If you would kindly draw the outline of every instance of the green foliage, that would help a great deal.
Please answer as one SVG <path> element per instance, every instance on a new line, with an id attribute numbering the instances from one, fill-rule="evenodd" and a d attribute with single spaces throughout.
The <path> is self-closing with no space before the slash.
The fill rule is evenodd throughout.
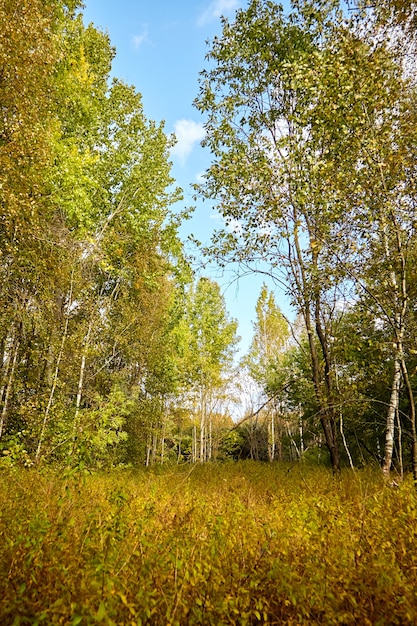
<path id="1" fill-rule="evenodd" d="M 413 335 L 415 299 L 414 262 L 416 176 L 415 85 L 410 64 L 403 59 L 405 45 L 415 60 L 415 11 L 409 2 L 381 3 L 381 9 L 354 12 L 351 19 L 342 13 L 342 2 L 302 0 L 293 3 L 291 14 L 285 15 L 281 6 L 271 1 L 252 0 L 246 9 L 238 11 L 233 24 L 224 19 L 222 35 L 213 40 L 208 56 L 209 67 L 201 73 L 200 92 L 195 105 L 206 117 L 206 143 L 214 157 L 200 190 L 201 196 L 215 200 L 226 226 L 215 235 L 205 252 L 223 265 L 231 260 L 279 279 L 305 324 L 316 408 L 335 471 L 340 465 L 337 425 L 344 418 L 340 408 L 357 398 L 354 379 L 345 377 L 340 387 L 340 369 L 345 364 L 336 362 L 337 342 L 342 341 L 340 311 L 359 299 L 391 336 L 388 358 L 391 375 L 384 379 L 390 397 L 386 406 L 386 450 L 384 471 L 390 471 L 394 415 L 399 409 L 398 376 L 402 376 L 413 443 L 412 460 L 417 478 L 417 434 L 414 392 L 415 382 L 407 342 Z M 384 361 L 371 366 L 384 371 Z M 381 355 L 374 351 L 371 358 L 378 359 Z"/>
<path id="2" fill-rule="evenodd" d="M 223 374 L 231 364 L 236 345 L 239 339 L 236 334 L 237 328 L 237 320 L 230 320 L 225 306 L 225 302 L 220 290 L 220 286 L 214 281 L 207 278 L 202 278 L 197 282 L 194 292 L 190 291 L 188 310 L 186 321 L 189 327 L 189 347 L 191 359 L 194 363 L 193 378 L 198 385 L 202 381 L 208 387 L 221 384 Z"/>
<path id="3" fill-rule="evenodd" d="M 184 313 L 173 333 L 176 339 L 177 369 L 185 402 L 183 406 L 188 407 L 194 419 L 190 434 L 194 437 L 194 446 L 193 461 L 199 458 L 201 462 L 211 459 L 217 451 L 217 441 L 223 421 L 229 421 L 226 412 L 222 407 L 222 403 L 228 396 L 228 384 L 233 374 L 233 358 L 239 338 L 237 334 L 237 321 L 230 318 L 225 305 L 225 301 L 218 283 L 203 276 L 191 285 L 184 298 Z M 197 434 L 199 441 L 197 446 Z"/>
<path id="4" fill-rule="evenodd" d="M 114 52 L 107 34 L 84 22 L 79 0 L 4 0 L 0 6 L 0 190 L 0 444 L 2 466 L 14 468 L 47 460 L 75 466 L 108 466 L 249 456 L 268 459 L 302 457 L 302 443 L 313 457 L 320 453 L 322 425 L 334 469 L 340 468 L 338 441 L 342 439 L 347 460 L 356 464 L 384 458 L 384 470 L 413 464 L 417 481 L 416 376 L 416 223 L 415 218 L 417 133 L 415 80 L 402 49 L 415 59 L 415 6 L 406 0 L 384 1 L 373 7 L 363 0 L 348 19 L 337 0 L 294 0 L 289 16 L 272 0 L 251 0 L 232 24 L 223 19 L 223 33 L 213 41 L 196 105 L 207 117 L 205 142 L 215 158 L 199 191 L 215 201 L 227 227 L 215 235 L 209 251 L 222 265 L 231 260 L 266 273 L 284 283 L 307 333 L 290 345 L 287 324 L 265 285 L 258 299 L 254 338 L 245 364 L 269 397 L 268 407 L 253 420 L 233 429 L 228 407 L 238 324 L 229 318 L 218 283 L 202 277 L 194 285 L 177 230 L 187 211 L 174 214 L 171 205 L 182 197 L 171 176 L 169 155 L 172 139 L 165 135 L 163 124 L 147 120 L 138 91 L 110 75 Z M 104 603 L 96 607 L 96 619 L 106 619 Z"/>
<path id="5" fill-rule="evenodd" d="M 33 462 L 30 455 L 25 447 L 24 441 L 26 438 L 27 433 L 20 431 L 11 436 L 2 439 L 0 451 L 0 468 L 15 468 L 20 466 L 27 467 L 33 467 Z"/>
<path id="6" fill-rule="evenodd" d="M 108 36 L 91 25 L 84 25 L 79 1 L 21 2 L 18 9 L 8 0 L 0 6 L 0 64 L 4 67 L 0 88 L 3 111 L 0 129 L 0 184 L 2 188 L 1 250 L 0 267 L 2 309 L 0 313 L 0 438 L 7 444 L 23 432 L 20 456 L 40 460 L 77 462 L 81 459 L 90 464 L 111 465 L 125 459 L 128 422 L 135 420 L 142 395 L 152 397 L 154 405 L 164 405 L 164 398 L 178 387 L 173 331 L 178 323 L 177 296 L 191 277 L 177 232 L 183 215 L 174 215 L 170 206 L 182 197 L 170 174 L 169 150 L 172 140 L 164 134 L 163 126 L 145 118 L 140 93 L 110 75 L 114 52 Z"/>
<path id="7" fill-rule="evenodd" d="M 76 444 L 82 454 L 87 454 L 86 461 L 91 465 L 98 467 L 116 465 L 125 460 L 125 455 L 123 443 L 127 440 L 126 422 L 138 407 L 133 399 L 129 400 L 126 393 L 122 389 L 115 387 L 106 398 L 97 397 L 96 408 L 92 410 L 85 409 L 81 417 L 82 430 L 78 435 Z"/>
<path id="8" fill-rule="evenodd" d="M 29 470 L 4 474 L 0 489 L 1 535 L 0 619 L 3 623 L 88 624 L 277 624 L 402 624 L 415 622 L 417 615 L 415 592 L 417 564 L 414 547 L 417 516 L 417 499 L 411 483 L 406 480 L 395 488 L 386 487 L 378 473 L 345 471 L 337 478 L 315 467 L 243 463 L 174 468 L 167 471 L 115 472 L 104 475 L 86 475 L 81 468 L 61 476 Z"/>
<path id="9" fill-rule="evenodd" d="M 284 352 L 288 342 L 289 336 L 289 330 L 288 323 L 285 319 L 275 301 L 273 293 L 269 292 L 265 284 L 262 287 L 256 306 L 256 320 L 254 323 L 254 335 L 248 353 L 242 361 L 243 365 L 248 367 L 249 373 L 255 381 L 267 387 L 270 376 L 270 370 L 274 367 L 274 363 L 278 362 Z"/>

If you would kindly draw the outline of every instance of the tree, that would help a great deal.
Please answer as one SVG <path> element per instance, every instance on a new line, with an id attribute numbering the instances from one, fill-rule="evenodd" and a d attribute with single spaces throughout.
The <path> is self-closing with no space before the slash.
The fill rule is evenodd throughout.
<path id="1" fill-rule="evenodd" d="M 256 304 L 256 319 L 253 325 L 254 329 L 254 335 L 249 350 L 248 355 L 244 358 L 243 363 L 248 366 L 251 376 L 258 382 L 264 385 L 267 385 L 270 369 L 272 364 L 284 351 L 289 338 L 289 326 L 276 303 L 273 293 L 268 290 L 267 286 L 263 284 L 261 291 Z"/>
<path id="2" fill-rule="evenodd" d="M 335 301 L 344 279 L 344 275 L 335 276 L 332 268 L 338 237 L 340 213 L 332 195 L 324 183 L 327 165 L 321 158 L 329 148 L 333 133 L 312 124 L 311 111 L 322 104 L 318 86 L 324 84 L 330 70 L 335 74 L 343 63 L 339 61 L 337 71 L 333 60 L 334 50 L 322 45 L 323 23 L 332 16 L 323 12 L 316 22 L 307 11 L 284 19 L 281 7 L 272 2 L 253 0 L 246 11 L 237 12 L 235 25 L 224 21 L 222 38 L 214 40 L 209 56 L 214 68 L 201 73 L 201 91 L 195 105 L 208 116 L 205 144 L 210 147 L 216 160 L 207 173 L 207 183 L 199 189 L 205 197 L 215 198 L 227 225 L 237 222 L 237 227 L 216 234 L 210 252 L 222 263 L 232 260 L 245 263 L 256 270 L 260 263 L 266 264 L 267 271 L 285 283 L 293 303 L 303 316 L 309 342 L 312 373 L 318 410 L 335 471 L 340 463 L 335 424 L 331 351 L 331 324 Z"/>
<path id="3" fill-rule="evenodd" d="M 213 68 L 202 73 L 200 95 L 195 104 L 208 115 L 206 140 L 216 159 L 200 192 L 205 196 L 216 200 L 227 227 L 215 236 L 209 252 L 222 263 L 233 260 L 270 273 L 285 282 L 289 296 L 303 318 L 307 334 L 317 409 L 335 470 L 340 464 L 337 436 L 338 375 L 334 356 L 341 303 L 357 297 L 359 292 L 368 290 L 393 331 L 394 340 L 391 415 L 398 403 L 399 369 L 408 394 L 411 428 L 415 431 L 414 401 L 404 350 L 410 292 L 408 269 L 414 190 L 414 150 L 413 93 L 395 56 L 395 49 L 366 32 L 366 25 L 346 22 L 336 2 L 296 2 L 294 12 L 287 19 L 276 3 L 253 0 L 246 11 L 238 12 L 234 25 L 224 21 L 222 38 L 215 39 L 209 56 Z M 376 272 L 377 265 L 385 271 L 383 282 Z"/>
<path id="4" fill-rule="evenodd" d="M 210 460 L 212 452 L 213 436 L 213 417 L 220 412 L 222 399 L 231 369 L 236 345 L 239 339 L 236 334 L 238 322 L 229 319 L 220 287 L 217 283 L 207 278 L 200 278 L 196 284 L 189 292 L 186 312 L 182 322 L 183 326 L 182 339 L 184 383 L 191 393 L 192 401 L 199 418 L 198 431 L 199 438 L 198 455 L 195 441 L 195 456 L 202 462 Z"/>
<path id="5" fill-rule="evenodd" d="M 173 215 L 170 205 L 181 197 L 170 175 L 169 150 L 171 142 L 160 125 L 146 119 L 137 90 L 109 77 L 113 52 L 108 36 L 91 26 L 85 27 L 76 2 L 51 1 L 42 3 L 3 3 L 0 14 L 6 36 L 0 55 L 3 66 L 2 97 L 4 129 L 0 155 L 5 192 L 0 235 L 4 252 L 0 267 L 5 305 L 0 315 L 0 346 L 2 357 L 0 436 L 6 439 L 23 430 L 27 449 L 37 461 L 44 457 L 67 459 L 88 450 L 91 457 L 102 460 L 107 427 L 110 446 L 116 445 L 114 424 L 127 430 L 145 396 L 152 396 L 152 404 L 162 406 L 164 397 L 174 389 L 172 333 L 177 320 L 174 297 L 189 277 L 178 234 L 181 215 Z M 115 405 L 120 400 L 121 421 L 113 420 Z M 96 423 L 95 416 L 100 413 L 109 417 Z M 13 71 L 7 65 L 10 58 L 15 62 Z M 94 455 L 91 446 L 100 448 Z"/>
<path id="6" fill-rule="evenodd" d="M 375 265 L 367 259 L 371 269 L 367 274 L 367 286 L 379 309 L 379 313 L 392 332 L 393 350 L 393 369 L 390 404 L 387 416 L 385 453 L 383 465 L 384 474 L 389 475 L 392 462 L 395 422 L 400 402 L 400 386 L 402 380 L 407 394 L 409 418 L 413 444 L 412 458 L 414 479 L 417 484 L 417 436 L 415 402 L 405 339 L 410 333 L 407 328 L 413 319 L 414 282 L 411 278 L 412 272 L 415 229 L 414 211 L 416 192 L 415 156 L 416 152 L 415 126 L 416 122 L 415 62 L 416 4 L 407 0 L 397 0 L 393 2 L 384 1 L 379 3 L 359 2 L 358 23 L 367 23 L 367 28 L 363 29 L 374 48 L 387 49 L 384 41 L 388 41 L 388 56 L 396 63 L 397 79 L 390 91 L 386 109 L 387 116 L 380 116 L 379 124 L 373 126 L 368 156 L 374 162 L 373 178 L 367 178 L 364 187 L 370 194 L 369 204 L 376 208 L 378 236 L 380 246 L 378 264 L 384 271 L 383 280 L 375 281 Z M 374 249 L 371 256 L 375 263 L 378 252 Z M 382 282 L 386 289 L 379 290 L 376 284 Z"/>
<path id="7" fill-rule="evenodd" d="M 58 1 L 13 3 L 6 0 L 0 6 L 0 94 L 1 110 L 0 133 L 0 171 L 1 203 L 0 242 L 0 271 L 2 308 L 0 320 L 0 341 L 2 361 L 0 436 L 4 435 L 18 396 L 28 398 L 39 385 L 36 374 L 32 376 L 32 368 L 40 355 L 36 353 L 35 345 L 51 312 L 50 304 L 56 282 L 63 266 L 58 257 L 56 242 L 62 232 L 49 197 L 49 176 L 54 159 L 53 138 L 58 126 L 53 104 L 54 96 L 54 71 L 60 59 L 58 24 L 69 4 Z"/>
<path id="8" fill-rule="evenodd" d="M 252 378 L 260 384 L 267 394 L 270 387 L 271 373 L 282 356 L 288 344 L 289 334 L 289 326 L 275 302 L 273 293 L 268 291 L 267 285 L 263 284 L 256 306 L 256 320 L 254 324 L 254 335 L 248 353 L 242 361 L 242 365 L 247 367 Z M 271 461 L 275 459 L 276 437 L 276 417 L 277 409 L 276 402 L 268 404 L 266 411 L 268 423 L 268 456 Z"/>

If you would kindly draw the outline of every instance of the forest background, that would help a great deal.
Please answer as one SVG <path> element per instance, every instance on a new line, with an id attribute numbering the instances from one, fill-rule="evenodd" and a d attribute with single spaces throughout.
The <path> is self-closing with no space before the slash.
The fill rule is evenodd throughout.
<path id="1" fill-rule="evenodd" d="M 276 2 L 254 0 L 231 21 L 222 20 L 223 33 L 212 42 L 194 106 L 205 116 L 205 144 L 213 160 L 195 194 L 214 203 L 226 224 L 201 252 L 223 266 L 233 262 L 246 271 L 262 271 L 282 285 L 298 316 L 292 326 L 281 312 L 270 289 L 264 285 L 258 299 L 252 344 L 236 369 L 237 323 L 228 314 L 219 284 L 209 278 L 194 278 L 178 230 L 190 210 L 177 211 L 181 193 L 171 176 L 170 153 L 174 140 L 159 123 L 147 120 L 138 91 L 110 75 L 114 52 L 107 34 L 83 22 L 81 5 L 76 1 L 50 0 L 15 3 L 5 0 L 0 4 L 0 97 L 1 271 L 0 362 L 0 442 L 3 465 L 52 463 L 104 467 L 237 458 L 296 460 L 311 457 L 338 470 L 344 464 L 354 466 L 377 462 L 386 474 L 412 469 L 417 480 L 416 389 L 415 196 L 416 164 L 415 16 L 413 2 L 345 7 L 334 1 L 294 2 L 287 15 Z M 239 424 L 232 422 L 232 403 L 243 395 L 252 398 Z"/>

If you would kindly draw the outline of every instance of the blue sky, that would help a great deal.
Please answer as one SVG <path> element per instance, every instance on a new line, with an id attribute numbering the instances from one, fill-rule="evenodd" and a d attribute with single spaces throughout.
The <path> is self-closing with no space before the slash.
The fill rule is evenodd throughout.
<path id="1" fill-rule="evenodd" d="M 95 26 L 107 31 L 116 50 L 116 55 L 113 65 L 113 74 L 134 86 L 142 94 L 145 116 L 157 122 L 164 120 L 166 133 L 175 133 L 178 142 L 172 152 L 172 175 L 184 192 L 183 207 L 194 206 L 191 187 L 210 164 L 210 153 L 199 146 L 204 134 L 202 117 L 192 104 L 198 93 L 198 76 L 205 66 L 205 54 L 209 51 L 206 41 L 221 33 L 220 15 L 225 15 L 232 21 L 236 10 L 247 6 L 247 0 L 90 0 L 85 0 L 85 23 L 93 22 Z M 264 278 L 254 275 L 236 280 L 233 268 L 221 274 L 214 266 L 206 273 L 220 282 L 230 316 L 238 319 L 241 338 L 240 354 L 245 353 L 250 343 L 252 335 L 252 323 L 255 319 L 255 306 Z M 208 242 L 211 231 L 220 225 L 214 208 L 207 203 L 198 202 L 192 219 L 184 224 L 180 235 L 185 239 L 191 233 L 204 242 Z M 276 290 L 276 300 L 286 315 L 290 313 L 283 294 Z"/>

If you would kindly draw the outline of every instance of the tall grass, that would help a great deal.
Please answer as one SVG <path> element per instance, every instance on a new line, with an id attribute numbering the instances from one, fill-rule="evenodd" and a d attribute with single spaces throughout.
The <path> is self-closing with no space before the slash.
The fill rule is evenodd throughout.
<path id="1" fill-rule="evenodd" d="M 405 481 L 395 490 L 384 485 L 378 473 L 345 471 L 335 479 L 327 470 L 300 466 L 293 467 L 246 462 L 233 464 L 177 467 L 162 471 L 120 472 L 92 475 L 29 471 L 0 473 L 1 540 L 0 545 L 0 624 L 70 624 L 137 625 L 240 624 L 417 624 L 417 499 L 411 483 Z"/>

